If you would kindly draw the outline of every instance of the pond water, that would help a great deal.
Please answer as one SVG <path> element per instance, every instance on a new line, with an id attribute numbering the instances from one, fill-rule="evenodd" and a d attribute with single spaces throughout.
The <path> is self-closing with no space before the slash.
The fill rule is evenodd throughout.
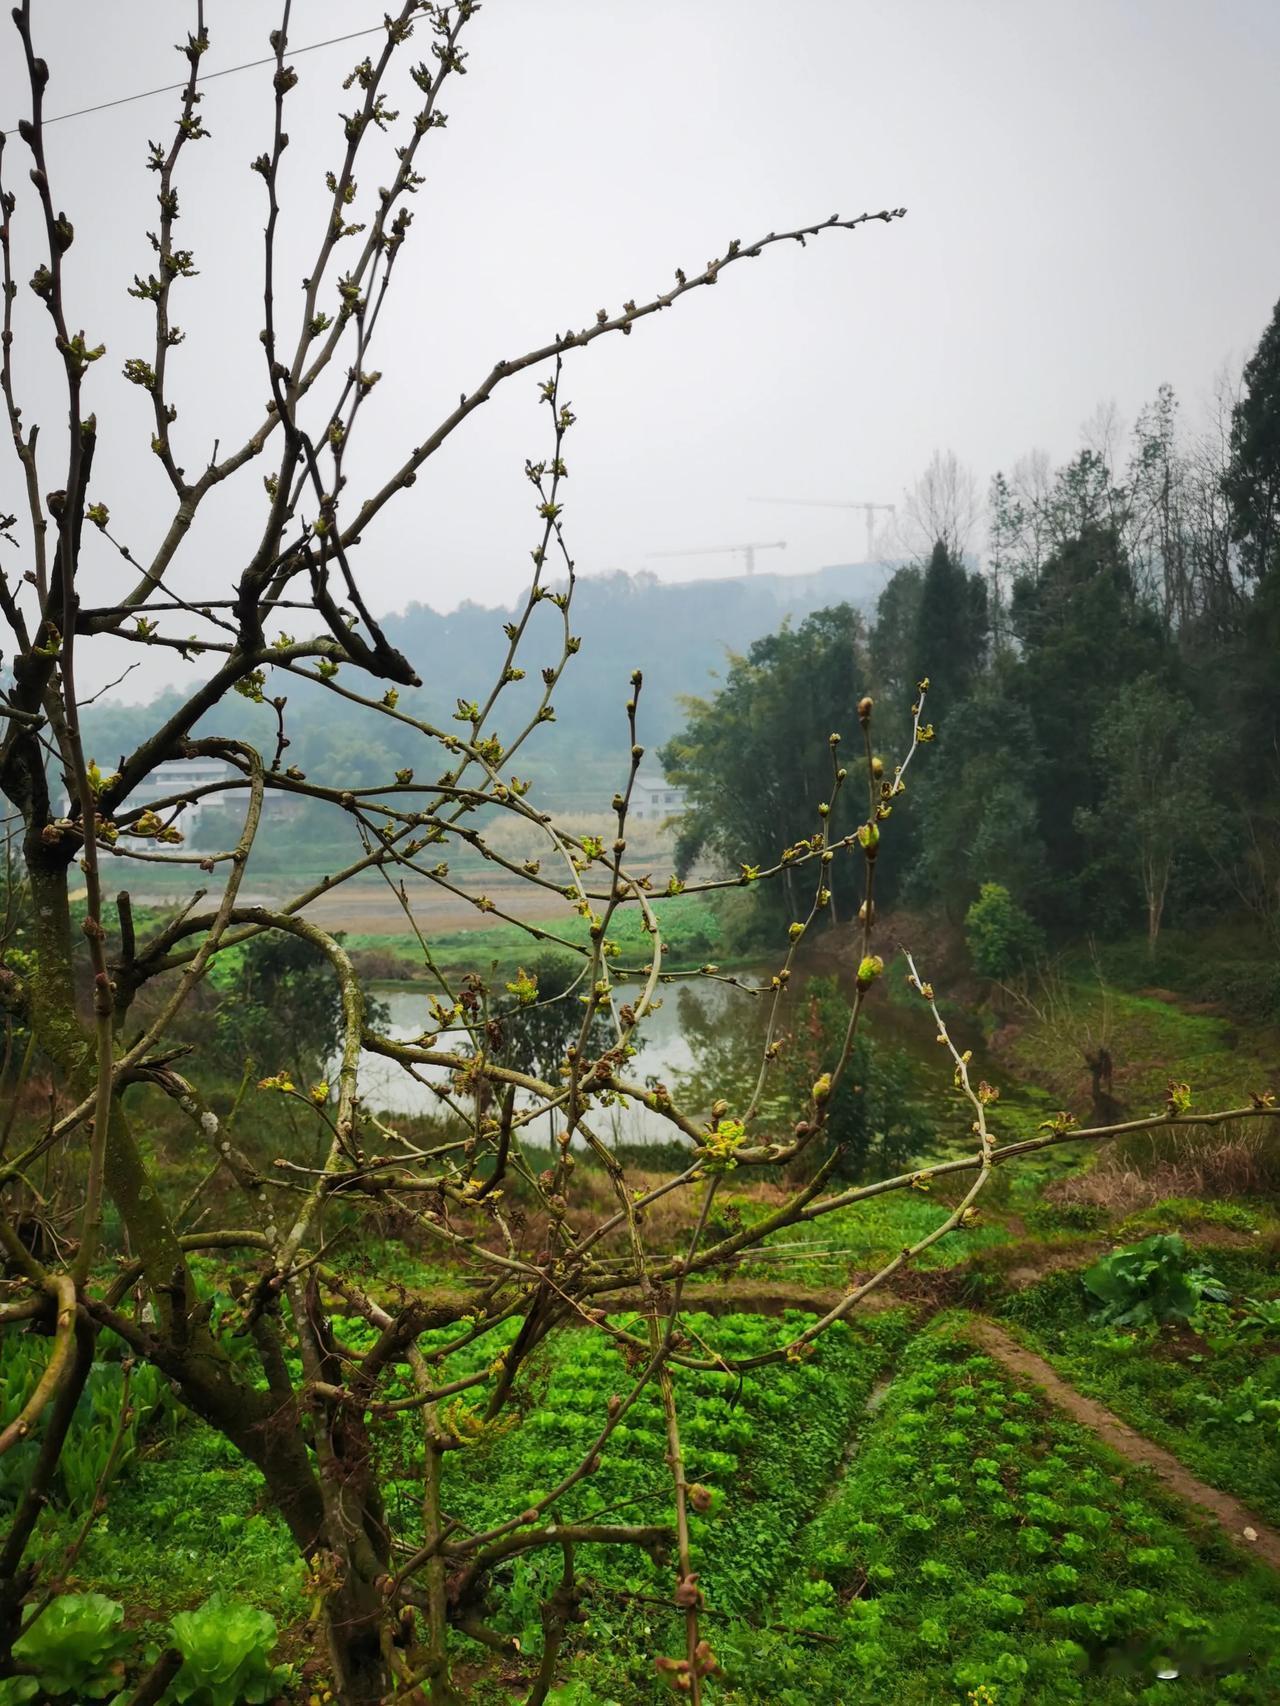
<path id="1" fill-rule="evenodd" d="M 646 1019 L 637 1040 L 639 1048 L 630 1065 L 629 1076 L 641 1082 L 651 1079 L 672 1084 L 698 1070 L 699 1060 L 691 1037 L 722 1028 L 735 1033 L 759 1024 L 759 1002 L 726 985 L 699 981 L 696 985 L 672 984 L 663 989 L 660 1005 Z M 366 1051 L 361 1060 L 361 1093 L 368 1106 L 393 1114 L 414 1114 L 439 1109 L 440 1103 L 429 1085 L 448 1081 L 445 1069 L 419 1068 L 424 1084 L 409 1076 L 398 1063 Z M 670 1123 L 635 1102 L 598 1110 L 592 1128 L 611 1141 L 641 1142 L 670 1141 Z M 378 992 L 391 1014 L 385 1032 L 397 1040 L 416 1038 L 431 1027 L 427 993 L 399 988 Z M 619 981 L 615 986 L 619 1003 L 638 998 L 642 986 Z"/>
<path id="2" fill-rule="evenodd" d="M 663 986 L 660 1004 L 644 1022 L 627 1076 L 641 1083 L 665 1082 L 697 1112 L 702 1112 L 735 1067 L 740 1075 L 763 1043 L 771 996 L 754 996 L 727 983 L 697 979 Z M 940 1136 L 965 1137 L 971 1116 L 955 1095 L 950 1054 L 936 1042 L 936 1028 L 924 1003 L 900 1004 L 879 992 L 868 1008 L 867 1028 L 876 1043 L 908 1052 L 919 1094 L 937 1121 Z M 447 1081 L 444 1069 L 420 1068 L 422 1083 L 382 1056 L 364 1054 L 361 1067 L 361 1092 L 368 1106 L 393 1115 L 412 1115 L 440 1108 L 430 1084 Z M 597 1110 L 594 1126 L 608 1141 L 668 1142 L 673 1134 L 667 1121 L 639 1103 Z M 388 1035 L 400 1040 L 414 1039 L 430 1028 L 427 992 L 402 987 L 378 992 L 389 1011 Z M 974 1049 L 973 1078 L 1008 1079 L 985 1058 L 980 1034 L 960 1018 L 947 1016 L 957 1047 Z M 766 967 L 735 973 L 741 982 L 752 986 L 769 977 Z M 780 1020 L 784 1031 L 794 1024 L 798 995 L 792 993 Z M 616 984 L 618 1002 L 637 998 L 640 985 Z M 797 987 L 802 992 L 805 979 L 797 976 Z"/>

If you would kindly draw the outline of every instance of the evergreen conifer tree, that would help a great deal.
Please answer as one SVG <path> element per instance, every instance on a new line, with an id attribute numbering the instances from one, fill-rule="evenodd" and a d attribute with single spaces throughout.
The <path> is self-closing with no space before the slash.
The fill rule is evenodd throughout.
<path id="1" fill-rule="evenodd" d="M 916 679 L 929 676 L 933 707 L 944 715 L 966 699 L 985 659 L 989 633 L 986 583 L 980 575 L 969 573 L 943 540 L 937 540 L 925 570 L 915 628 L 913 651 Z"/>

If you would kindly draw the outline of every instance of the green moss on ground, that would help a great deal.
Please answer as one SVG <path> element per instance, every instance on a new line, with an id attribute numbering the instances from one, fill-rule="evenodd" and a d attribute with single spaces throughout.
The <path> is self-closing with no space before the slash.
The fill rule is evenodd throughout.
<path id="1" fill-rule="evenodd" d="M 1088 1082 L 1076 1036 L 1105 1036 L 1115 1064 L 1113 1092 L 1129 1116 L 1160 1112 L 1171 1076 L 1191 1085 L 1195 1110 L 1248 1105 L 1249 1093 L 1267 1086 L 1274 1067 L 1274 1036 L 1266 1024 L 1243 1024 L 1216 1012 L 1192 1011 L 1180 1004 L 1173 992 L 1153 993 L 1107 987 L 1104 995 L 1095 980 L 1082 973 L 1069 979 L 1066 994 L 1074 1012 L 1070 1022 L 1060 1026 L 1024 1023 L 1003 1051 L 1019 1076 L 1059 1088 Z"/>

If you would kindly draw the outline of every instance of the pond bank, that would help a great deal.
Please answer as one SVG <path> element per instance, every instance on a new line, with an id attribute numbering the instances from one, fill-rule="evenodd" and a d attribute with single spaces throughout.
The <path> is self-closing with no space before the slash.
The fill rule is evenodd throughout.
<path id="1" fill-rule="evenodd" d="M 697 1112 L 708 1108 L 763 1047 L 773 996 L 768 984 L 775 967 L 756 961 L 735 973 L 737 984 L 710 977 L 677 981 L 661 987 L 659 1003 L 641 1025 L 629 1074 L 639 1082 L 676 1085 Z M 865 1028 L 876 1045 L 905 1053 L 911 1060 L 917 1100 L 924 1104 L 938 1131 L 939 1154 L 969 1142 L 970 1110 L 956 1091 L 950 1054 L 937 1043 L 935 1025 L 925 1004 L 877 998 L 867 1005 Z M 948 1025 L 959 1047 L 972 1051 L 974 1073 L 1000 1085 L 1002 1098 L 996 1125 L 1010 1138 L 1026 1135 L 1047 1112 L 1047 1100 L 1031 1086 L 1022 1084 L 990 1052 L 979 1024 L 962 1010 L 948 1011 Z M 448 1078 L 443 1070 L 413 1078 L 386 1058 L 366 1053 L 361 1066 L 362 1089 L 370 1106 L 397 1116 L 433 1112 L 440 1105 L 431 1084 Z M 670 1123 L 641 1104 L 633 1102 L 598 1110 L 595 1122 L 602 1136 L 614 1143 L 657 1143 L 671 1140 Z M 399 1040 L 413 1039 L 432 1027 L 426 985 L 384 985 L 379 993 L 389 1009 L 388 1034 Z M 804 989 L 811 975 L 834 975 L 826 956 L 802 956 L 781 1006 L 779 1025 L 784 1034 L 803 1020 Z M 638 980 L 618 980 L 614 989 L 618 1005 L 634 999 L 643 987 Z M 835 975 L 847 995 L 852 995 L 852 968 Z"/>

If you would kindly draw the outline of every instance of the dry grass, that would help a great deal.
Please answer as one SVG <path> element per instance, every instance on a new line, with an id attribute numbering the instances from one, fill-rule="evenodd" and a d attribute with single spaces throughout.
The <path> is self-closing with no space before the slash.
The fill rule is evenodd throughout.
<path id="1" fill-rule="evenodd" d="M 1276 1195 L 1280 1190 L 1280 1150 L 1258 1122 L 1244 1121 L 1227 1128 L 1197 1127 L 1182 1133 L 1162 1133 L 1107 1149 L 1092 1168 L 1057 1182 L 1045 1193 L 1052 1202 L 1088 1204 L 1122 1217 L 1174 1196 L 1209 1200 Z"/>

